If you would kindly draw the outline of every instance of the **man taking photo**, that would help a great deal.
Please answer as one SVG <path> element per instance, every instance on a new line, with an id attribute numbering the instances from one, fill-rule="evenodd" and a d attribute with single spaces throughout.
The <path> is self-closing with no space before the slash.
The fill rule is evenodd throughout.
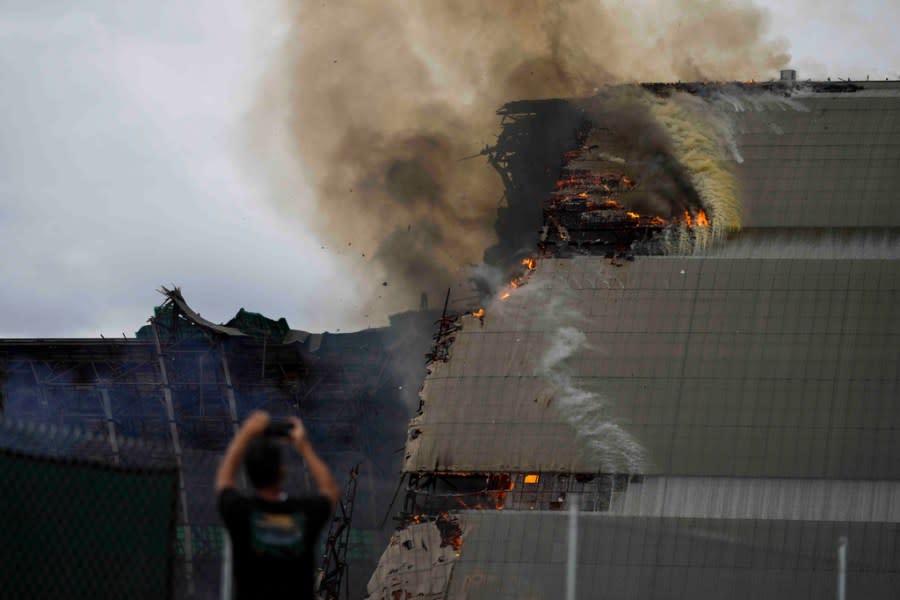
<path id="1" fill-rule="evenodd" d="M 275 431 L 268 413 L 256 410 L 246 419 L 229 446 L 215 476 L 219 512 L 231 537 L 234 561 L 235 600 L 259 598 L 314 598 L 314 557 L 316 540 L 338 500 L 340 491 L 329 469 L 314 451 L 301 421 L 296 418 L 289 418 L 289 429 Z M 289 499 L 282 488 L 285 473 L 278 433 L 286 436 L 292 446 L 303 457 L 305 464 L 317 487 L 318 495 Z M 236 477 L 243 460 L 247 476 L 254 489 L 253 496 L 242 495 L 236 488 Z"/>

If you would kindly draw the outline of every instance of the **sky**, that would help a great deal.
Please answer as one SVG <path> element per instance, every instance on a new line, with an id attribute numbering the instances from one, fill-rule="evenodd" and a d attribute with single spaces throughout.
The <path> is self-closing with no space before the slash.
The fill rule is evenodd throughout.
<path id="1" fill-rule="evenodd" d="M 249 123 L 267 68 L 285 35 L 277 0 L 144 0 L 126 3 L 113 0 L 0 0 L 0 337 L 131 337 L 163 299 L 156 291 L 161 285 L 180 285 L 189 303 L 210 321 L 227 322 L 241 307 L 276 318 L 285 316 L 292 327 L 312 331 L 343 331 L 385 324 L 368 316 L 353 282 L 341 267 L 341 250 L 326 248 L 299 219 L 279 214 L 261 164 L 278 158 L 253 155 Z M 896 2 L 786 2 L 760 1 L 771 12 L 772 36 L 787 39 L 800 78 L 900 79 L 900 37 L 894 35 L 900 9 Z M 299 203 L 312 192 L 300 183 L 295 191 Z"/>

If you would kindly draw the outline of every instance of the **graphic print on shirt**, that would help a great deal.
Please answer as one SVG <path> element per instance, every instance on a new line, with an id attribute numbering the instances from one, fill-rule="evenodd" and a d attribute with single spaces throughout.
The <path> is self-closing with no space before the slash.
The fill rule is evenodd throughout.
<path id="1" fill-rule="evenodd" d="M 282 514 L 254 511 L 251 515 L 251 547 L 254 553 L 261 556 L 287 558 L 297 557 L 304 554 L 305 515 L 301 513 L 293 514 Z"/>

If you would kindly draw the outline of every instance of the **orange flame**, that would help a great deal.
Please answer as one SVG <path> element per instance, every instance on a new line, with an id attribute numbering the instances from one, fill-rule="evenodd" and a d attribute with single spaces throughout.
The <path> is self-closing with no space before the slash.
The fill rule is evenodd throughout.
<path id="1" fill-rule="evenodd" d="M 536 260 L 533 258 L 530 257 L 522 259 L 521 264 L 530 270 L 534 270 L 536 267 Z"/>
<path id="2" fill-rule="evenodd" d="M 485 309 L 482 307 L 472 313 L 472 316 L 480 319 L 484 317 L 486 313 Z"/>
<path id="3" fill-rule="evenodd" d="M 631 218 L 634 219 L 638 219 L 641 217 L 638 213 L 630 211 L 626 211 L 626 215 Z"/>
<path id="4" fill-rule="evenodd" d="M 499 299 L 502 301 L 510 297 L 511 293 L 512 292 L 507 291 L 502 294 L 501 295 Z"/>
<path id="5" fill-rule="evenodd" d="M 695 226 L 700 227 L 707 227 L 711 224 L 708 217 L 704 210 L 699 210 L 696 215 L 692 215 L 687 209 L 684 213 L 684 224 L 690 228 Z"/>

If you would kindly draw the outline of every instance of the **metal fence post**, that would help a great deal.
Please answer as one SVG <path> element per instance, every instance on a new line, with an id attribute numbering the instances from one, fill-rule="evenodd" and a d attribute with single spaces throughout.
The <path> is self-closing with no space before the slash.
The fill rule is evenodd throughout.
<path id="1" fill-rule="evenodd" d="M 847 545 L 848 541 L 846 537 L 842 536 L 838 541 L 837 557 L 838 563 L 837 590 L 837 600 L 845 600 L 846 588 L 846 565 Z"/>

